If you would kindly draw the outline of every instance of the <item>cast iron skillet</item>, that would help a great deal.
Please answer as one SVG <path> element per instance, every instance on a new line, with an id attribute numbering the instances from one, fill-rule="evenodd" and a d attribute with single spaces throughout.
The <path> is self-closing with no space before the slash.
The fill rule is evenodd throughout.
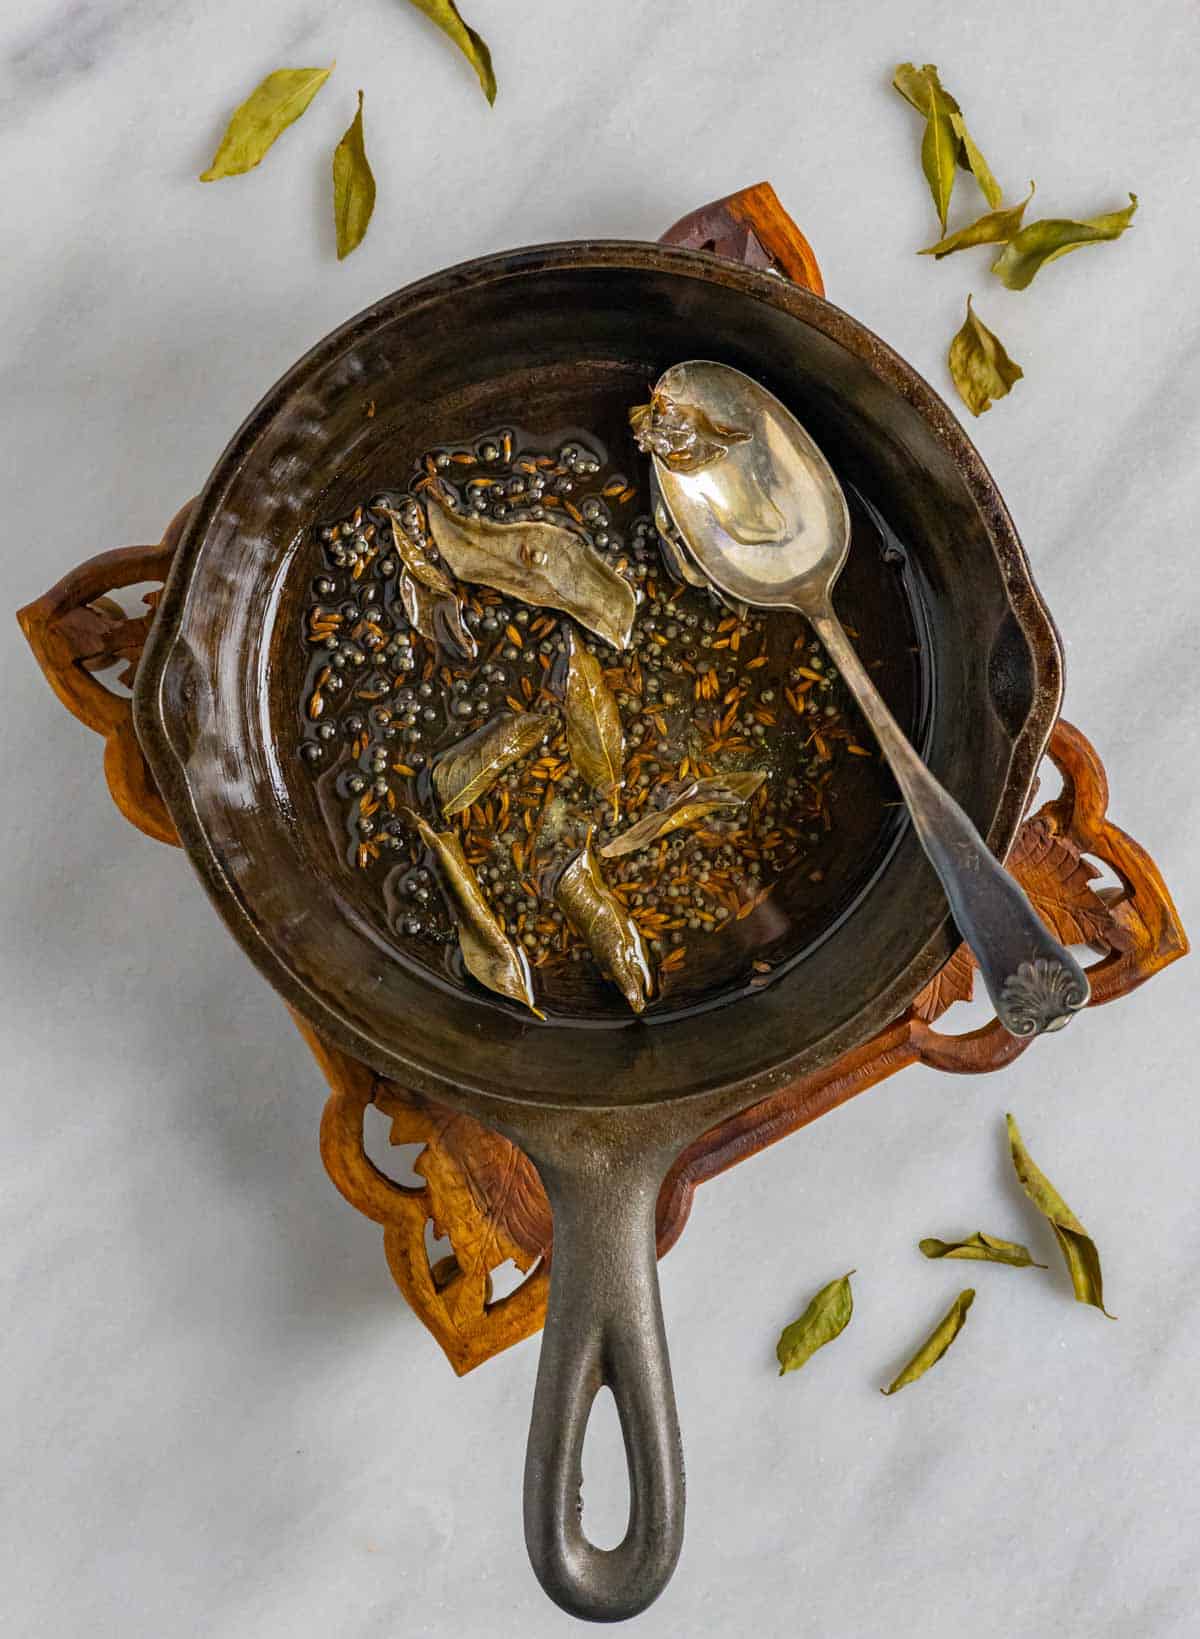
<path id="1" fill-rule="evenodd" d="M 1012 841 L 1061 697 L 1060 646 L 1003 503 L 979 457 L 943 403 L 903 361 L 851 317 L 784 280 L 700 253 L 639 243 L 577 242 L 488 256 L 390 295 L 321 342 L 274 387 L 234 438 L 202 492 L 177 553 L 136 683 L 136 729 L 185 846 L 231 932 L 271 983 L 321 1032 L 383 1074 L 500 1128 L 534 1159 L 554 1208 L 553 1269 L 525 1473 L 525 1531 L 532 1563 L 547 1593 L 576 1616 L 615 1621 L 644 1609 L 667 1584 L 681 1547 L 685 1483 L 655 1269 L 655 1202 L 667 1167 L 683 1147 L 715 1123 L 858 1044 L 900 1012 L 957 944 L 943 896 L 909 828 L 894 814 L 890 833 L 862 838 L 799 963 L 760 994 L 679 1018 L 540 1025 L 483 995 L 464 995 L 405 962 L 324 831 L 295 751 L 299 606 L 313 574 L 309 529 L 350 497 L 402 481 L 421 450 L 509 422 L 530 428 L 614 426 L 666 365 L 693 355 L 725 361 L 757 377 L 804 421 L 840 472 L 908 543 L 927 698 L 919 731 L 927 760 L 1001 858 Z M 584 1537 L 579 1510 L 582 1444 L 593 1397 L 607 1382 L 619 1407 L 630 1473 L 629 1529 L 618 1548 L 601 1552 Z M 882 624 L 909 644 L 913 609 Z"/>

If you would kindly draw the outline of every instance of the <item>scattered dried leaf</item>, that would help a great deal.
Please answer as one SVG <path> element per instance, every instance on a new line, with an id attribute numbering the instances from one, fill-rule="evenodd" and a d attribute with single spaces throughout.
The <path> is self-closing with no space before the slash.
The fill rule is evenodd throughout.
<path id="1" fill-rule="evenodd" d="M 411 0 L 412 4 L 432 21 L 460 50 L 474 69 L 489 104 L 494 104 L 497 92 L 497 86 L 489 49 L 482 37 L 464 21 L 454 0 Z"/>
<path id="2" fill-rule="evenodd" d="M 880 1391 L 886 1395 L 892 1395 L 921 1377 L 944 1355 L 961 1330 L 975 1297 L 974 1289 L 966 1289 L 957 1296 L 946 1314 L 887 1388 Z"/>
<path id="3" fill-rule="evenodd" d="M 800 1317 L 785 1327 L 779 1338 L 776 1351 L 781 1375 L 800 1369 L 818 1349 L 829 1343 L 843 1331 L 852 1317 L 853 1303 L 850 1281 L 853 1271 L 830 1282 L 816 1293 Z"/>
<path id="4" fill-rule="evenodd" d="M 919 1249 L 928 1259 L 957 1259 L 987 1261 L 1018 1267 L 1048 1267 L 1035 1261 L 1025 1246 L 977 1232 L 963 1240 L 955 1242 L 947 1242 L 934 1238 L 921 1239 Z"/>
<path id="5" fill-rule="evenodd" d="M 354 119 L 335 150 L 332 163 L 334 210 L 338 259 L 342 260 L 360 244 L 367 230 L 375 204 L 376 188 L 374 177 L 366 155 L 363 132 L 363 92 L 359 89 L 357 110 Z"/>
<path id="6" fill-rule="evenodd" d="M 932 255 L 938 260 L 962 250 L 983 244 L 1006 243 L 1019 231 L 1023 215 L 1034 194 L 1035 184 L 1031 181 L 1029 195 L 1017 205 L 988 212 L 969 225 L 945 237 L 936 243 L 920 251 L 920 255 Z"/>
<path id="7" fill-rule="evenodd" d="M 992 266 L 992 272 L 1011 290 L 1024 290 L 1045 265 L 1087 245 L 1119 238 L 1129 226 L 1138 206 L 1138 197 L 1130 192 L 1130 204 L 1123 209 L 1088 220 L 1042 219 L 1022 228 L 1006 245 Z"/>
<path id="8" fill-rule="evenodd" d="M 210 165 L 200 176 L 201 181 L 207 182 L 245 173 L 257 166 L 283 131 L 304 113 L 333 70 L 332 64 L 327 68 L 279 69 L 266 76 L 232 116 Z"/>
<path id="9" fill-rule="evenodd" d="M 969 295 L 965 322 L 949 346 L 948 365 L 955 385 L 966 406 L 977 416 L 989 409 L 994 401 L 1007 395 L 1016 381 L 1023 377 L 1024 371 L 1009 356 L 1000 340 L 974 313 L 972 299 Z"/>
<path id="10" fill-rule="evenodd" d="M 1104 1308 L 1102 1274 L 1098 1250 L 1086 1230 L 1029 1155 L 1014 1118 L 1010 1113 L 1006 1118 L 1011 1157 L 1015 1171 L 1025 1193 L 1050 1224 L 1069 1271 L 1076 1300 L 1094 1306 L 1111 1319 L 1115 1318 Z"/>

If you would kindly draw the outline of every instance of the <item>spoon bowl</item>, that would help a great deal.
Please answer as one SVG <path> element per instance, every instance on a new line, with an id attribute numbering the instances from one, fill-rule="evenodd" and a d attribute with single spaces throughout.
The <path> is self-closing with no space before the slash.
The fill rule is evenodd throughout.
<path id="1" fill-rule="evenodd" d="M 804 610 L 825 596 L 844 565 L 850 546 L 851 522 L 844 492 L 819 446 L 780 401 L 739 370 L 707 361 L 693 361 L 671 367 L 659 380 L 655 392 L 676 405 L 704 404 L 711 421 L 749 434 L 744 440 L 729 444 L 720 459 L 682 465 L 655 457 L 656 474 L 663 499 L 694 562 L 721 590 L 747 604 Z"/>

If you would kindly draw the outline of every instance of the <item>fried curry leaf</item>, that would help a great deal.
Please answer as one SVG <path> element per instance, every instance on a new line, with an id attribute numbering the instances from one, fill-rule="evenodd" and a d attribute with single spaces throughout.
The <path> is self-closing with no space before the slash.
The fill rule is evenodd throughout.
<path id="1" fill-rule="evenodd" d="M 853 1302 L 850 1281 L 853 1271 L 830 1282 L 817 1292 L 799 1318 L 783 1329 L 776 1350 L 781 1375 L 802 1368 L 817 1350 L 841 1334 L 853 1315 Z"/>
<path id="2" fill-rule="evenodd" d="M 922 1239 L 919 1243 L 919 1250 L 929 1259 L 962 1259 L 995 1262 L 1017 1267 L 1048 1267 L 1034 1261 L 1027 1248 L 1022 1245 L 977 1232 L 963 1240 L 955 1242 L 947 1242 L 934 1238 Z"/>
<path id="3" fill-rule="evenodd" d="M 930 128 L 936 120 L 946 121 L 953 144 L 954 161 L 960 168 L 971 172 L 993 211 L 1000 205 L 1003 191 L 966 126 L 961 109 L 955 98 L 942 86 L 935 65 L 926 65 L 918 70 L 912 63 L 898 65 L 893 78 L 893 86 L 927 121 L 925 143 L 930 142 Z M 925 166 L 944 231 L 945 215 L 933 180 Z M 945 202 L 948 207 L 953 181 L 952 177 L 945 192 Z M 925 158 L 923 143 L 923 167 Z"/>
<path id="4" fill-rule="evenodd" d="M 246 100 L 234 111 L 209 168 L 199 178 L 207 182 L 245 173 L 258 165 L 283 131 L 304 113 L 333 70 L 332 64 L 327 68 L 280 69 L 266 76 Z"/>
<path id="5" fill-rule="evenodd" d="M 969 295 L 965 321 L 953 339 L 948 352 L 948 365 L 955 385 L 966 406 L 977 416 L 989 409 L 995 400 L 1007 395 L 1016 381 L 1023 377 L 1024 371 L 1008 354 L 999 339 L 974 313 L 972 299 Z"/>
<path id="6" fill-rule="evenodd" d="M 1076 1300 L 1094 1306 L 1111 1319 L 1115 1318 L 1104 1307 L 1101 1265 L 1098 1250 L 1081 1223 L 1030 1157 L 1013 1116 L 1009 1114 L 1006 1118 L 1010 1151 L 1015 1171 L 1025 1193 L 1050 1224 L 1069 1271 Z"/>
<path id="7" fill-rule="evenodd" d="M 969 225 L 949 235 L 918 253 L 922 255 L 931 255 L 939 260 L 958 251 L 982 244 L 1007 243 L 1020 229 L 1022 217 L 1035 192 L 1035 185 L 1031 182 L 1029 195 L 1018 205 L 988 212 Z"/>
<path id="8" fill-rule="evenodd" d="M 888 1386 L 880 1392 L 890 1396 L 920 1378 L 944 1355 L 962 1328 L 967 1313 L 976 1297 L 973 1289 L 966 1289 L 957 1296 L 947 1313 L 926 1340 Z"/>
<path id="9" fill-rule="evenodd" d="M 375 206 L 376 184 L 366 155 L 363 132 L 363 92 L 359 90 L 356 116 L 335 150 L 332 165 L 334 197 L 334 210 L 338 259 L 342 260 L 361 244 Z"/>
<path id="10" fill-rule="evenodd" d="M 465 858 L 458 836 L 451 832 L 436 832 L 420 815 L 415 818 L 422 841 L 434 853 L 458 913 L 458 938 L 466 970 L 489 990 L 526 1005 L 539 1019 L 545 1016 L 535 1007 L 531 973 L 525 953 L 508 938 L 483 894 L 475 874 Z"/>
<path id="11" fill-rule="evenodd" d="M 487 793 L 505 769 L 544 741 L 556 719 L 551 713 L 508 713 L 499 715 L 449 749 L 436 763 L 432 773 L 433 783 L 444 815 L 448 818 L 464 810 Z"/>
<path id="12" fill-rule="evenodd" d="M 469 659 L 474 659 L 478 651 L 476 640 L 463 623 L 461 606 L 457 595 L 439 595 L 423 584 L 405 567 L 400 576 L 398 590 L 405 614 L 412 626 L 431 643 L 440 647 L 452 646 Z"/>
<path id="13" fill-rule="evenodd" d="M 533 606 L 560 609 L 619 650 L 628 647 L 637 602 L 632 587 L 591 549 L 582 536 L 562 526 L 543 522 L 504 523 L 454 512 L 443 495 L 432 489 L 427 492 L 430 532 L 444 562 L 459 579 L 490 587 Z"/>
<path id="14" fill-rule="evenodd" d="M 1123 209 L 1088 220 L 1042 219 L 1022 228 L 1006 245 L 992 266 L 992 270 L 1006 287 L 1013 290 L 1025 290 L 1043 266 L 1087 245 L 1119 238 L 1130 225 L 1138 206 L 1137 194 L 1130 193 L 1130 204 Z"/>
<path id="15" fill-rule="evenodd" d="M 678 402 L 656 389 L 649 402 L 632 407 L 627 416 L 639 448 L 645 453 L 654 455 L 673 471 L 694 472 L 724 456 L 731 446 L 749 441 L 753 434 L 745 430 L 713 422 L 701 407 Z"/>
<path id="16" fill-rule="evenodd" d="M 391 522 L 393 544 L 398 556 L 412 577 L 433 592 L 441 596 L 454 595 L 456 590 L 453 582 L 443 569 L 430 558 L 424 547 L 413 539 L 406 530 L 400 516 L 393 510 L 386 507 L 382 509 Z"/>
<path id="17" fill-rule="evenodd" d="M 605 681 L 602 668 L 597 658 L 589 652 L 572 628 L 568 633 L 569 664 L 565 690 L 566 737 L 569 755 L 574 768 L 599 796 L 614 798 L 622 780 L 624 740 L 619 709 L 614 695 Z"/>
<path id="18" fill-rule="evenodd" d="M 648 814 L 599 850 L 602 858 L 616 858 L 646 847 L 674 831 L 699 821 L 718 809 L 740 807 L 754 795 L 767 777 L 763 772 L 744 772 L 698 779 L 687 786 L 663 808 Z"/>
<path id="19" fill-rule="evenodd" d="M 464 21 L 454 0 L 410 0 L 426 16 L 457 46 L 473 67 L 489 104 L 494 104 L 497 86 L 489 49 L 482 37 Z"/>
<path id="20" fill-rule="evenodd" d="M 626 908 L 608 886 L 601 873 L 589 837 L 584 847 L 569 863 L 559 880 L 555 894 L 557 905 L 589 947 L 601 970 L 617 984 L 632 1009 L 641 1014 L 653 990 L 652 972 L 640 932 Z"/>

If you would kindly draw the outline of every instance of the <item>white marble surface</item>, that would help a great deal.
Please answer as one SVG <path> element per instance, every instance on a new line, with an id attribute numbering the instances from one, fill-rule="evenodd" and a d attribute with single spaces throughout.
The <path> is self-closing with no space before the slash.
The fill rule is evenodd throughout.
<path id="1" fill-rule="evenodd" d="M 22 0 L 0 18 L 5 590 L 15 608 L 96 549 L 155 537 L 260 393 L 311 342 L 370 300 L 442 265 L 505 245 L 593 233 L 651 237 L 692 205 L 768 175 L 817 247 L 831 292 L 945 389 L 943 356 L 969 288 L 1028 376 L 973 432 L 1008 498 L 1069 648 L 1068 712 L 1103 750 L 1119 821 L 1154 850 L 1193 925 L 1200 922 L 1197 777 L 1200 187 L 1194 0 L 866 3 L 470 0 L 468 15 L 492 41 L 502 92 L 490 113 L 467 69 L 400 1 Z M 5 825 L 0 1240 L 4 1285 L 0 1610 L 13 1636 L 264 1639 L 274 1635 L 561 1636 L 573 1627 L 533 1585 L 520 1540 L 519 1477 L 537 1345 L 527 1343 L 460 1383 L 392 1289 L 375 1229 L 334 1195 L 315 1153 L 321 1079 L 280 1006 L 232 947 L 179 856 L 132 831 L 108 802 L 96 742 L 57 705 L 12 627 L 3 649 Z M 1195 1632 L 1200 1295 L 1194 1052 L 1197 970 L 1189 961 L 1030 1053 L 1005 1075 L 969 1082 L 913 1070 L 704 1190 L 662 1277 L 691 1479 L 688 1539 L 676 1580 L 638 1633 L 958 1639 L 1184 1639 Z M 892 63 L 935 58 L 1012 193 L 1035 175 L 1046 212 L 1093 213 L 1140 192 L 1143 212 L 1125 241 L 1072 256 L 1019 296 L 990 282 L 985 260 L 917 261 L 931 228 L 912 113 L 886 88 Z M 876 1392 L 972 1270 L 924 1263 L 916 1237 L 981 1227 L 1054 1249 L 1020 1205 L 1001 1147 L 1007 1107 L 1102 1246 L 1116 1325 L 1071 1302 L 1064 1277 L 980 1267 L 969 1329 L 933 1379 L 890 1402 Z M 215 187 L 196 184 L 230 106 L 270 67 L 339 59 L 334 81 L 255 175 Z M 325 167 L 361 84 L 381 201 L 366 246 L 341 268 L 332 257 Z M 774 1377 L 773 1338 L 816 1286 L 857 1265 L 853 1328 L 796 1379 Z M 618 1464 L 603 1442 L 589 1462 L 592 1520 L 616 1530 Z"/>

